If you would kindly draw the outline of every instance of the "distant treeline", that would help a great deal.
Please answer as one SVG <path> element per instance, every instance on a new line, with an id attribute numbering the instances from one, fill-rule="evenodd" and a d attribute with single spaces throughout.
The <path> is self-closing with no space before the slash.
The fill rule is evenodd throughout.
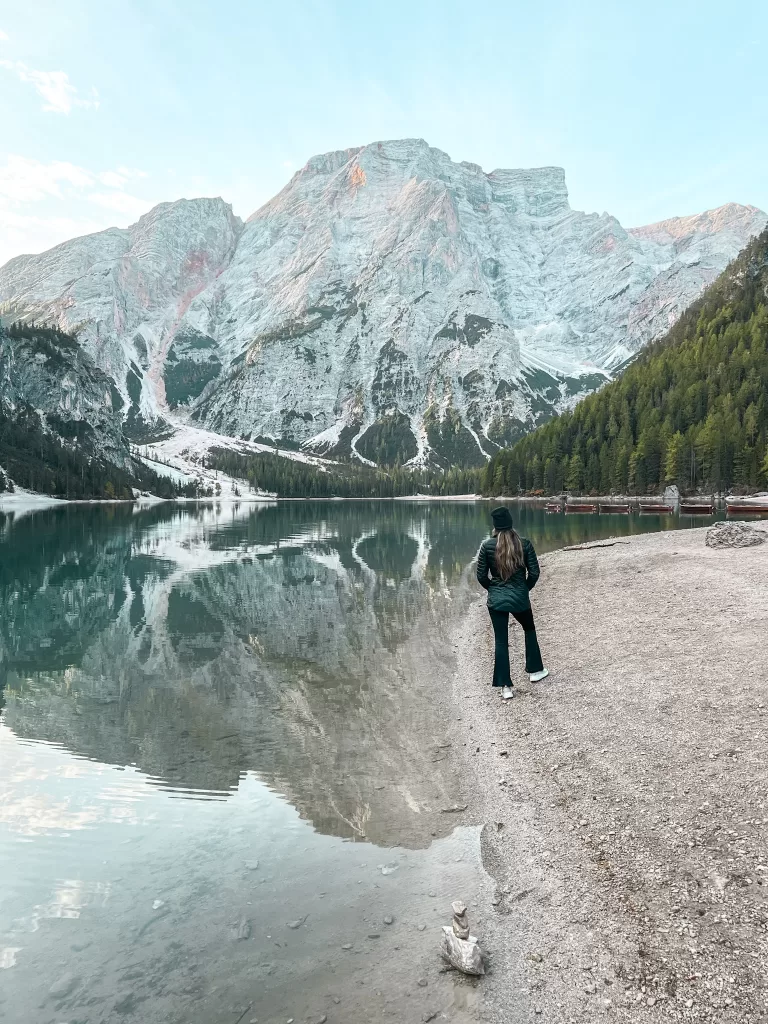
<path id="1" fill-rule="evenodd" d="M 133 497 L 133 488 L 148 491 L 165 498 L 197 496 L 198 486 L 194 483 L 183 486 L 155 473 L 136 460 L 132 462 L 133 470 L 129 472 L 105 461 L 89 457 L 74 447 L 67 446 L 55 435 L 45 431 L 35 410 L 28 408 L 19 410 L 11 417 L 0 409 L 0 465 L 17 486 L 62 498 L 79 499 L 93 498 L 108 499 L 129 499 Z M 0 471 L 0 491 L 7 490 L 9 483 Z"/>
<path id="2" fill-rule="evenodd" d="M 612 492 L 644 494 L 674 483 L 683 491 L 737 489 L 748 490 L 766 486 L 768 477 L 768 229 L 750 243 L 662 340 L 647 347 L 618 379 L 493 458 L 482 474 L 482 491 L 489 494 L 541 491 L 604 494 Z"/>
<path id="3" fill-rule="evenodd" d="M 337 464 L 326 471 L 316 466 L 269 453 L 245 455 L 222 449 L 212 449 L 206 463 L 208 467 L 246 481 L 251 488 L 276 493 L 281 497 L 298 497 L 317 498 L 324 497 L 387 498 L 421 493 L 441 495 L 474 493 L 479 485 L 479 471 L 469 469 L 452 469 L 445 473 L 430 471 L 414 471 L 398 468 L 387 471 L 352 463 Z"/>

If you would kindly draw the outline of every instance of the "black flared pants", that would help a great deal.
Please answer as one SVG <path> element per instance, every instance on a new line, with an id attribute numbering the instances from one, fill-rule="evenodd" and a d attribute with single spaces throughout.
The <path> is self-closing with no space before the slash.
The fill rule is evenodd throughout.
<path id="1" fill-rule="evenodd" d="M 511 613 L 488 608 L 495 634 L 495 649 L 493 686 L 511 687 L 508 627 L 510 613 L 524 629 L 525 645 L 525 668 L 527 673 L 534 673 L 543 670 L 543 663 L 536 633 L 532 610 Z"/>

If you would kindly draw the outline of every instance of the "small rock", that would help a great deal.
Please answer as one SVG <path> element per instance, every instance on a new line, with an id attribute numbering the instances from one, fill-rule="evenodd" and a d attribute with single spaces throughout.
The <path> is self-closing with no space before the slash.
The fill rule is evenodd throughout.
<path id="1" fill-rule="evenodd" d="M 369 939 L 376 939 L 380 938 L 380 933 L 369 933 L 368 936 Z"/>
<path id="2" fill-rule="evenodd" d="M 349 943 L 342 945 L 342 950 L 347 951 L 351 950 L 353 948 L 353 944 Z"/>
<path id="3" fill-rule="evenodd" d="M 397 870 L 399 866 L 397 862 L 393 862 L 377 866 L 384 876 L 394 873 Z"/>
<path id="4" fill-rule="evenodd" d="M 427 895 L 431 898 L 435 898 L 437 894 L 434 890 L 429 890 Z"/>
<path id="5" fill-rule="evenodd" d="M 287 923 L 287 927 L 293 930 L 300 928 L 304 923 L 307 917 L 299 919 Z"/>
<path id="6" fill-rule="evenodd" d="M 650 1008 L 656 1004 L 656 999 L 653 997 L 649 997 L 647 1000 L 647 1004 Z"/>
<path id="7" fill-rule="evenodd" d="M 418 979 L 417 983 L 419 987 L 427 987 L 428 982 L 426 978 L 423 977 Z"/>
<path id="8" fill-rule="evenodd" d="M 258 869 L 259 865 L 259 860 L 251 860 L 249 861 L 245 861 L 245 865 L 246 869 L 250 871 L 254 871 Z"/>
<path id="9" fill-rule="evenodd" d="M 422 932 L 426 930 L 426 926 L 425 924 L 421 924 L 417 926 L 417 930 L 421 932 Z"/>
<path id="10" fill-rule="evenodd" d="M 243 916 L 233 928 L 234 936 L 236 940 L 246 940 L 250 938 L 251 934 L 251 922 Z"/>
<path id="11" fill-rule="evenodd" d="M 322 1014 L 321 1016 L 314 1021 L 314 1024 L 326 1024 L 327 1019 L 328 1019 L 326 1014 Z"/>
<path id="12" fill-rule="evenodd" d="M 433 1020 L 438 1016 L 438 1011 L 434 1010 L 436 1011 L 427 1012 L 423 1014 L 422 1019 L 425 1023 Z"/>
<path id="13" fill-rule="evenodd" d="M 529 960 L 536 963 L 540 963 L 543 962 L 543 956 L 540 954 L 535 952 L 529 954 L 528 957 Z"/>
<path id="14" fill-rule="evenodd" d="M 394 922 L 394 916 L 390 914 L 386 914 L 383 920 L 384 920 L 385 925 L 392 925 Z"/>
<path id="15" fill-rule="evenodd" d="M 155 899 L 152 904 L 152 909 L 155 910 L 160 908 L 164 905 L 164 901 L 160 899 Z"/>
<path id="16" fill-rule="evenodd" d="M 508 756 L 508 752 L 507 750 L 503 750 L 499 752 L 499 756 L 502 757 L 506 757 Z"/>
<path id="17" fill-rule="evenodd" d="M 467 803 L 463 805 L 455 805 L 443 808 L 441 808 L 441 813 L 460 813 L 466 811 L 468 806 Z"/>
<path id="18" fill-rule="evenodd" d="M 332 996 L 332 1000 L 334 1004 L 338 1005 L 342 1002 L 341 1001 L 340 997 L 336 996 Z"/>

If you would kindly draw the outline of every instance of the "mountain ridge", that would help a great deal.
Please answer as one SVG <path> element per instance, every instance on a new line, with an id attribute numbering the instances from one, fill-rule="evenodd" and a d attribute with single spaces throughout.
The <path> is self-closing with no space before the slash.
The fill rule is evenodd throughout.
<path id="1" fill-rule="evenodd" d="M 625 230 L 612 215 L 572 211 L 562 167 L 484 170 L 415 139 L 376 142 L 312 157 L 274 197 L 242 221 L 220 197 L 159 204 L 132 226 L 74 239 L 40 255 L 16 257 L 0 269 L 0 317 L 35 320 L 76 332 L 84 349 L 114 380 L 125 404 L 126 429 L 135 440 L 145 440 L 168 425 L 190 421 L 225 435 L 286 441 L 319 453 L 375 462 L 375 453 L 385 450 L 398 462 L 416 465 L 481 464 L 501 447 L 611 378 L 615 368 L 664 331 L 767 220 L 762 211 L 732 203 L 713 211 Z"/>

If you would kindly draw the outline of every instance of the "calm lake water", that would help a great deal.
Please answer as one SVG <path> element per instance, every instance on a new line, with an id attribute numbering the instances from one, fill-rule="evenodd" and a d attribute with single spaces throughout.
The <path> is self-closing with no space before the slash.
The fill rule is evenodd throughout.
<path id="1" fill-rule="evenodd" d="M 480 862 L 478 829 L 443 811 L 463 801 L 449 717 L 438 698 L 455 673 L 448 630 L 478 592 L 465 571 L 488 527 L 487 503 L 286 502 L 267 506 L 161 505 L 150 508 L 67 506 L 20 516 L 0 513 L 0 1018 L 13 1022 L 88 1024 L 128 1020 L 185 1024 L 306 1021 L 418 1020 L 435 1009 L 458 1021 L 473 1019 L 480 991 L 464 978 L 437 973 L 438 925 L 450 922 L 450 900 L 462 896 L 470 905 L 487 880 Z M 514 512 L 520 529 L 541 551 L 604 536 L 704 524 L 711 520 L 609 516 L 552 516 L 524 507 Z"/>

